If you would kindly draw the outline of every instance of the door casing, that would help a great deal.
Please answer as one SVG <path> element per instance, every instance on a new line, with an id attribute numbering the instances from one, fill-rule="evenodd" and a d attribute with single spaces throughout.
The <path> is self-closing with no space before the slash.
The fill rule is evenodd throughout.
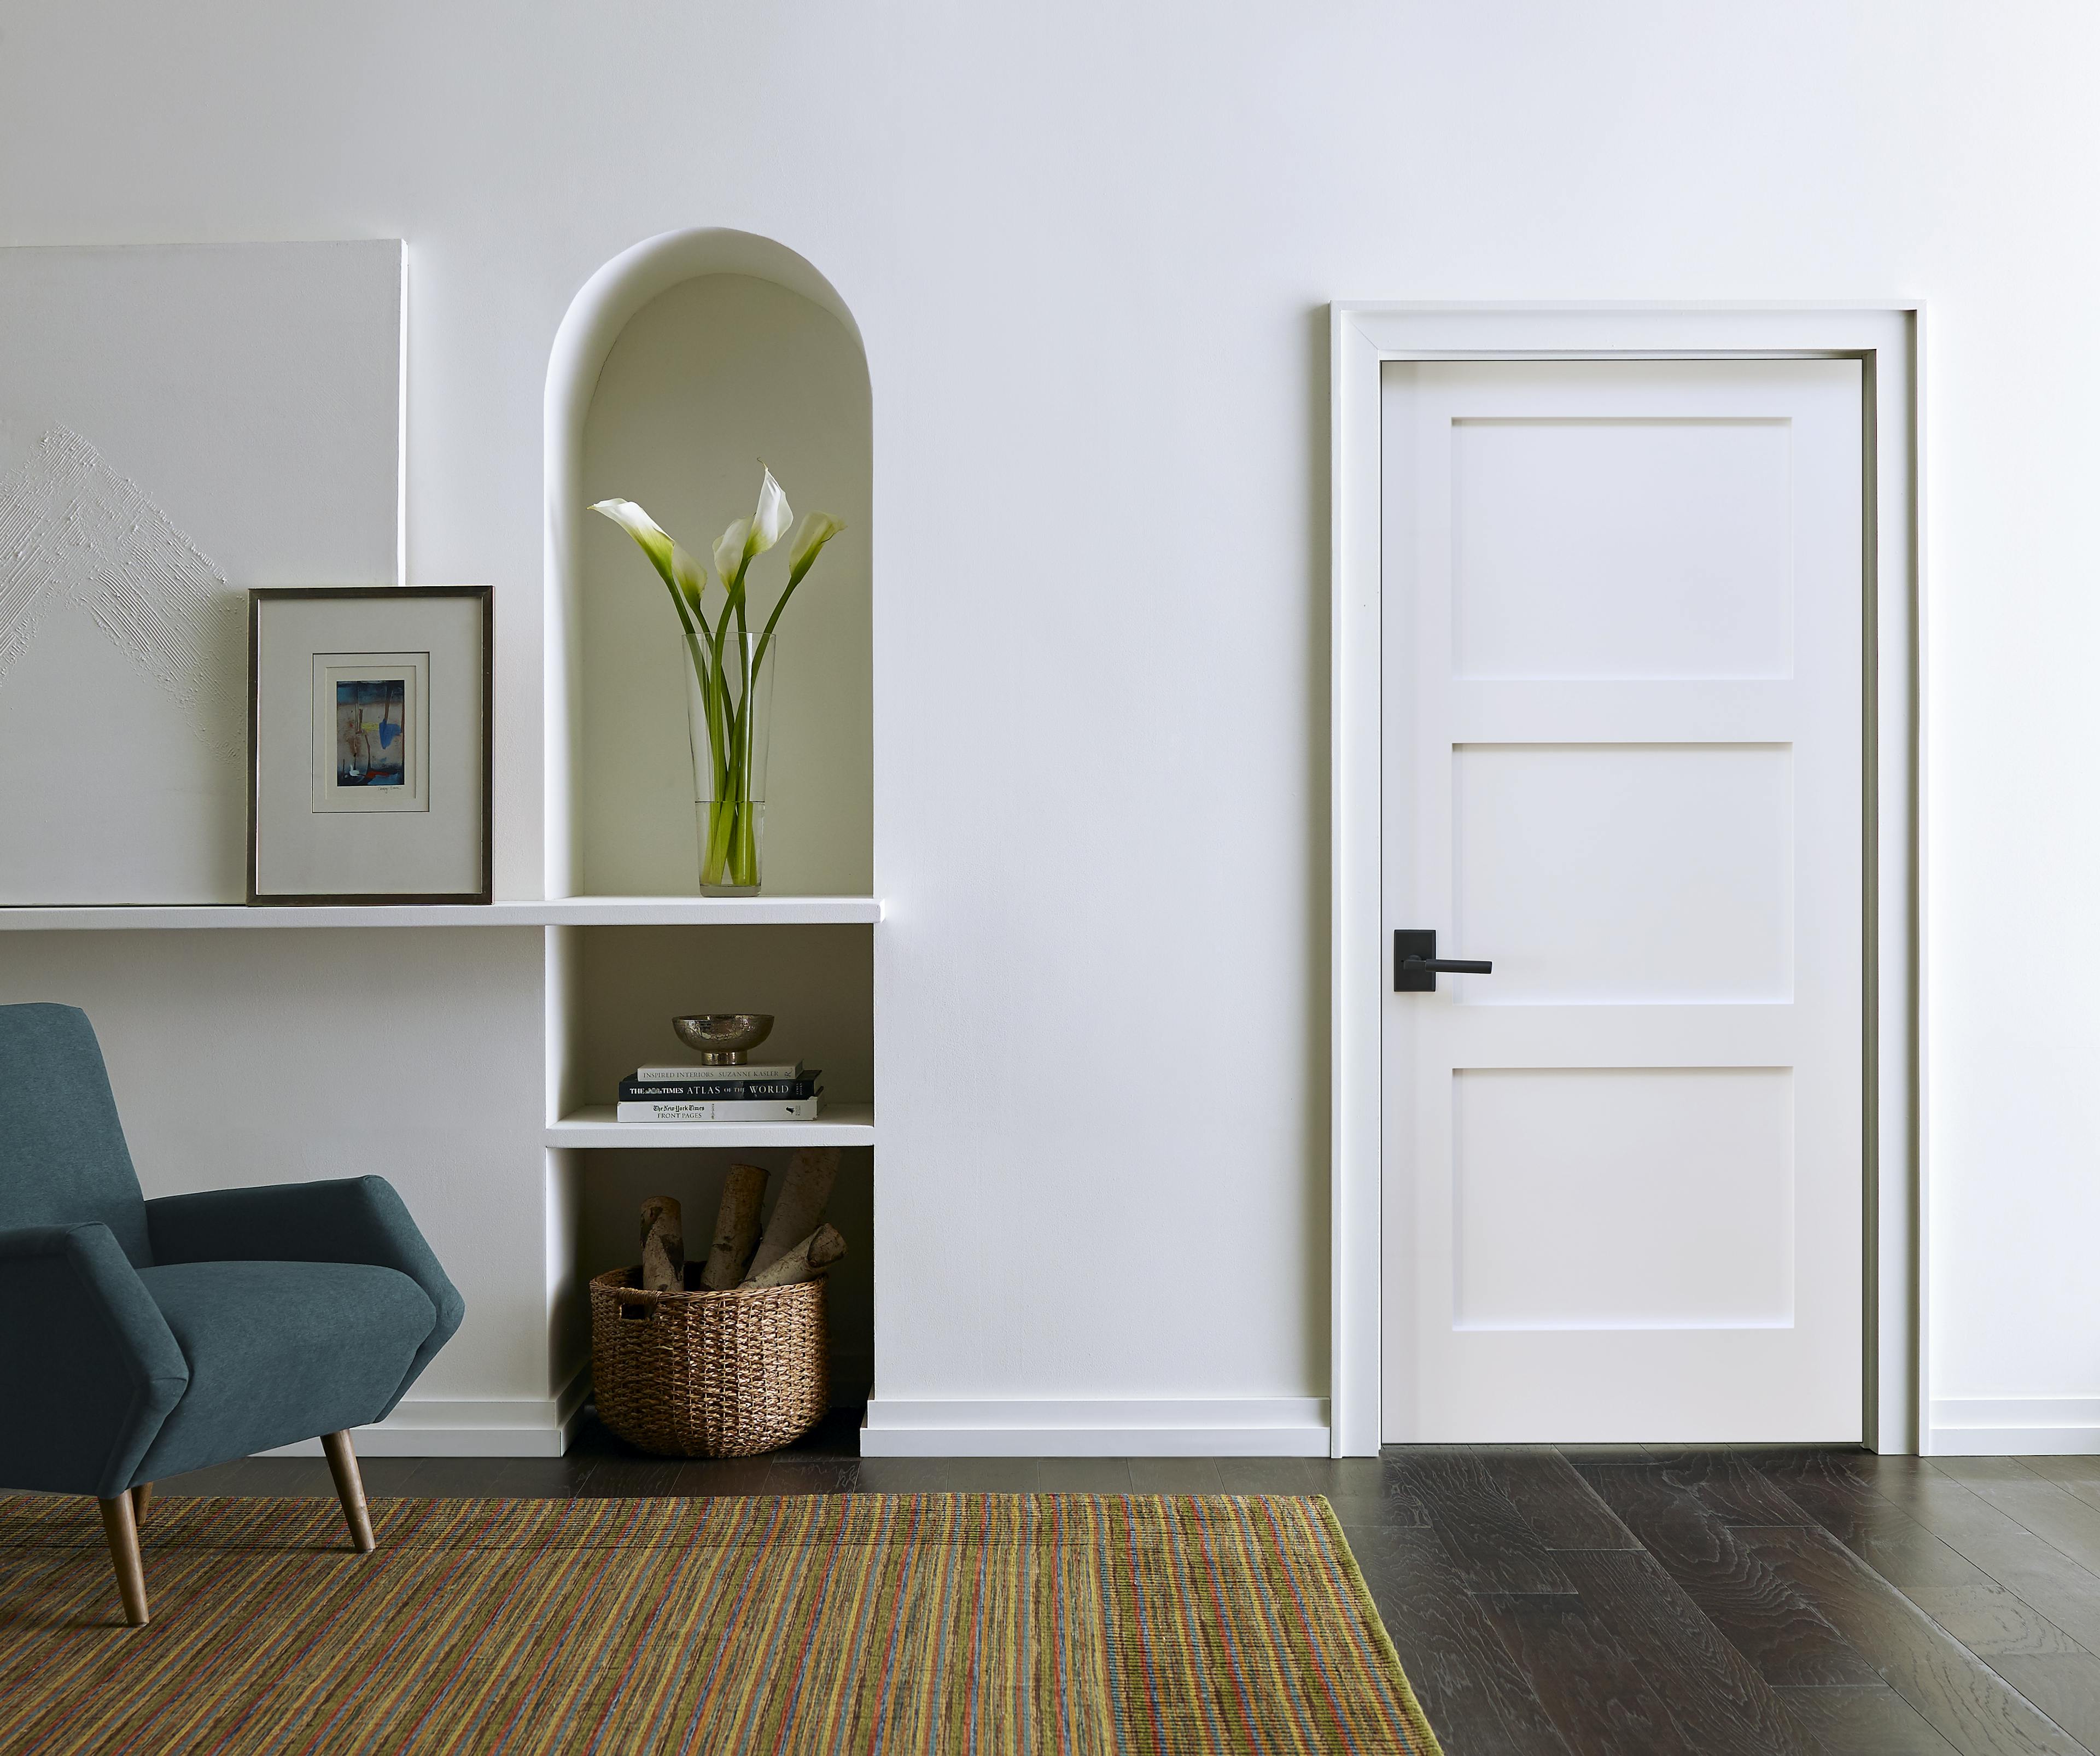
<path id="1" fill-rule="evenodd" d="M 1922 846 L 1922 373 L 1925 309 L 1920 302 L 1747 305 L 1336 303 L 1330 306 L 1331 436 L 1330 1452 L 1336 1456 L 1375 1454 L 1379 1444 L 1383 955 L 1381 942 L 1381 367 L 1388 361 L 1564 359 L 1859 358 L 1864 380 L 1864 461 L 1865 920 L 1864 1434 L 1875 1450 L 1916 1452 L 1929 1390 L 1926 1275 L 1926 1156 L 1919 1096 L 1923 1074 Z"/>

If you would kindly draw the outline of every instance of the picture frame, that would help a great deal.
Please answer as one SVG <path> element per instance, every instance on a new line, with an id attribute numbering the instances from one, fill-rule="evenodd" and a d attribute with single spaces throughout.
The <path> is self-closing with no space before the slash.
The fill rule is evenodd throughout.
<path id="1" fill-rule="evenodd" d="M 246 901 L 252 906 L 489 904 L 492 896 L 492 591 L 486 586 L 252 588 L 249 594 L 249 822 Z"/>

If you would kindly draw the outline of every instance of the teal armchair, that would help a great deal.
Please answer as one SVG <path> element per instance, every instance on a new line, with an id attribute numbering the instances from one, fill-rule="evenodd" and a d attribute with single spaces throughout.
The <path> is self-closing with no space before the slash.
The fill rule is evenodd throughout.
<path id="1" fill-rule="evenodd" d="M 0 1489 L 90 1494 L 99 1500 L 128 1622 L 143 1626 L 148 1616 L 139 1535 L 156 1480 L 320 1436 L 359 1552 L 374 1546 L 349 1430 L 385 1416 L 458 1328 L 465 1306 L 396 1193 L 379 1176 L 143 1199 L 128 1154 L 98 1043 L 85 1013 L 70 1006 L 0 1005 Z"/>

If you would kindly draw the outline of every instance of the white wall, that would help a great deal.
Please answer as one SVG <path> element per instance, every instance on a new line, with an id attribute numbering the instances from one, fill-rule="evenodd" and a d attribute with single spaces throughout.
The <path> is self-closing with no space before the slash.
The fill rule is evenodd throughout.
<path id="1" fill-rule="evenodd" d="M 2100 14 L 2076 3 L 1436 4 L 950 6 L 387 5 L 339 10 L 0 3 L 0 236 L 18 242 L 402 235 L 411 250 L 409 578 L 492 580 L 500 593 L 499 894 L 537 888 L 540 393 L 549 342 L 576 287 L 615 250 L 668 227 L 721 223 L 778 236 L 829 276 L 859 320 L 873 379 L 876 887 L 892 910 L 877 938 L 883 1136 L 877 1369 L 886 1395 L 1282 1397 L 1324 1387 L 1324 301 L 1332 297 L 1730 299 L 1928 297 L 1934 1340 L 1945 1397 L 2100 1396 L 2098 1049 L 2091 668 L 2100 620 L 2084 516 L 2100 465 L 2100 342 L 2092 321 Z"/>
<path id="2" fill-rule="evenodd" d="M 0 1004 L 56 999 L 85 1008 L 96 1027 L 135 1164 L 147 1196 L 380 1173 L 395 1183 L 467 1304 L 463 1328 L 411 1391 L 425 1425 L 549 1430 L 554 1424 L 546 1277 L 547 1176 L 541 1128 L 541 934 L 538 929 L 5 933 L 0 943 Z"/>

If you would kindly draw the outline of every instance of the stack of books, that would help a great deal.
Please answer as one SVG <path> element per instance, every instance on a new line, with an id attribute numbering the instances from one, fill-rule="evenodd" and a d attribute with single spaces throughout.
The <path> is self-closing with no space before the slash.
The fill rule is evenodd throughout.
<path id="1" fill-rule="evenodd" d="M 821 1070 L 804 1070 L 798 1062 L 789 1064 L 724 1066 L 660 1066 L 641 1067 L 620 1083 L 617 1120 L 622 1123 L 715 1122 L 796 1122 L 814 1120 L 822 1109 Z"/>

